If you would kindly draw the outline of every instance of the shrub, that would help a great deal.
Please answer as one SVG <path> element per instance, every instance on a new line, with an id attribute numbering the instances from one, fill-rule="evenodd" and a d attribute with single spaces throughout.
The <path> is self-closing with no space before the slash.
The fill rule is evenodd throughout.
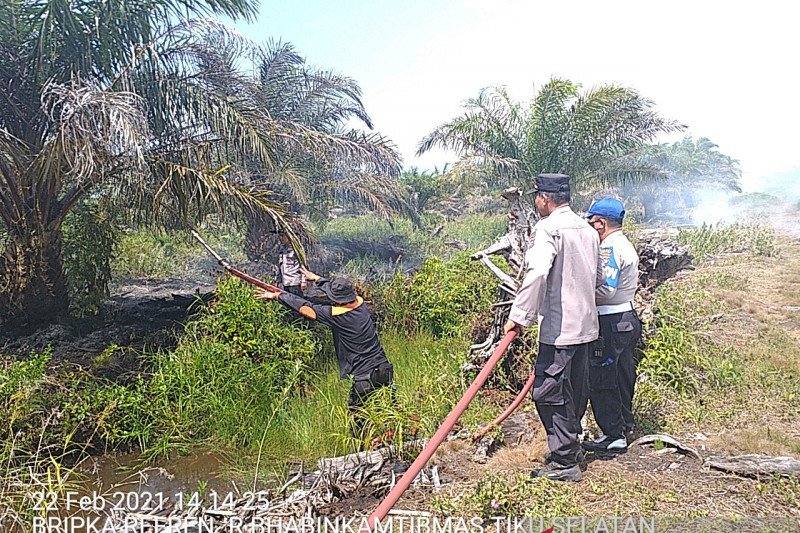
<path id="1" fill-rule="evenodd" d="M 666 384 L 679 393 L 691 392 L 697 388 L 704 374 L 710 367 L 710 358 L 713 354 L 713 350 L 720 351 L 712 343 L 704 341 L 699 333 L 704 327 L 708 317 L 712 315 L 718 302 L 714 301 L 707 292 L 688 286 L 682 286 L 677 283 L 661 285 L 657 290 L 656 299 L 655 333 L 646 340 L 645 347 L 639 369 L 643 373 Z"/>
<path id="2" fill-rule="evenodd" d="M 55 375 L 46 373 L 51 357 L 49 349 L 19 361 L 6 361 L 0 376 L 0 414 L 7 422 L 0 431 L 0 441 L 14 442 L 19 456 L 40 449 L 56 451 L 62 458 L 102 444 L 114 447 L 136 444 L 149 432 L 148 397 L 135 387 L 130 388 L 95 377 L 77 367 L 61 371 Z M 42 457 L 49 454 L 42 451 Z"/>
<path id="3" fill-rule="evenodd" d="M 438 337 L 465 335 L 480 316 L 488 317 L 491 310 L 490 306 L 497 293 L 497 280 L 485 266 L 470 259 L 468 253 L 462 253 L 447 261 L 437 258 L 429 258 L 419 271 L 409 279 L 399 273 L 387 284 L 376 298 L 385 311 L 385 327 L 411 332 L 425 329 Z M 505 262 L 501 259 L 497 259 L 500 264 Z"/>
<path id="4" fill-rule="evenodd" d="M 112 273 L 111 263 L 118 236 L 118 229 L 109 215 L 101 210 L 95 203 L 86 202 L 77 209 L 73 209 L 67 214 L 63 226 L 63 254 L 64 264 L 73 312 L 79 316 L 99 313 L 99 304 L 107 296 Z"/>
<path id="5" fill-rule="evenodd" d="M 152 403 L 159 441 L 150 447 L 157 453 L 168 451 L 168 442 L 188 442 L 211 438 L 227 445 L 250 446 L 257 442 L 292 388 L 297 385 L 319 347 L 312 331 L 292 325 L 287 310 L 278 304 L 261 302 L 253 297 L 253 291 L 235 278 L 229 278 L 219 283 L 216 301 L 202 312 L 201 317 L 187 326 L 185 335 L 173 352 L 152 355 L 153 376 L 145 387 Z"/>
<path id="6" fill-rule="evenodd" d="M 746 224 L 736 223 L 728 225 L 721 225 L 705 224 L 696 228 L 681 230 L 678 234 L 677 239 L 680 244 L 689 245 L 695 257 L 701 262 L 715 255 L 732 252 L 748 252 L 761 256 L 774 256 L 778 252 L 773 228 L 754 223 Z"/>

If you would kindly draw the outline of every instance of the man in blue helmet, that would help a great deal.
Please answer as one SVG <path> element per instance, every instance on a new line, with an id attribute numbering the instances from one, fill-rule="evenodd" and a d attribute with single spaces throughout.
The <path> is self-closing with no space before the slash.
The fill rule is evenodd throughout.
<path id="1" fill-rule="evenodd" d="M 585 215 L 591 226 L 598 232 L 601 241 L 600 248 L 603 281 L 596 291 L 595 297 L 599 316 L 601 349 L 594 350 L 589 359 L 589 395 L 595 419 L 603 433 L 597 440 L 583 442 L 584 450 L 605 453 L 621 453 L 627 451 L 628 442 L 626 437 L 633 429 L 632 401 L 636 376 L 636 366 L 634 351 L 642 332 L 641 323 L 634 308 L 634 297 L 638 284 L 638 270 L 639 258 L 635 249 L 622 231 L 622 224 L 625 213 L 624 205 L 616 198 L 603 198 L 594 202 Z"/>

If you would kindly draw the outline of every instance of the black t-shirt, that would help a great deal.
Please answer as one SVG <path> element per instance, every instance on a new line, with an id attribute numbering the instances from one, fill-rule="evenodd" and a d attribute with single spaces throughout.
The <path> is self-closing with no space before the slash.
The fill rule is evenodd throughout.
<path id="1" fill-rule="evenodd" d="M 367 306 L 360 297 L 351 304 L 336 306 L 316 304 L 298 296 L 284 292 L 279 297 L 280 302 L 298 312 L 307 319 L 317 321 L 331 327 L 339 366 L 340 374 L 342 378 L 352 375 L 356 381 L 368 379 L 373 369 L 389 362 L 381 345 Z"/>

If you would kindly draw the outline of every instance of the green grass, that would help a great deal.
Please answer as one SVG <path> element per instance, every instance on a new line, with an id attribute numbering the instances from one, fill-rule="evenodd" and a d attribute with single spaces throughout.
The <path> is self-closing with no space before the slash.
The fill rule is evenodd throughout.
<path id="1" fill-rule="evenodd" d="M 118 280 L 131 278 L 136 279 L 179 278 L 197 274 L 200 270 L 200 265 L 208 263 L 209 257 L 207 253 L 188 232 L 171 232 L 153 228 L 138 228 L 125 230 L 118 238 L 111 267 L 113 280 Z M 233 228 L 215 227 L 208 231 L 200 230 L 207 243 L 224 257 L 234 263 L 244 260 L 242 235 Z"/>
<path id="2" fill-rule="evenodd" d="M 476 214 L 458 218 L 448 222 L 443 230 L 448 237 L 462 241 L 467 245 L 467 249 L 472 251 L 482 249 L 488 246 L 496 239 L 504 234 L 507 228 L 508 214 L 488 215 L 484 215 Z"/>
<path id="3" fill-rule="evenodd" d="M 768 257 L 777 255 L 778 251 L 774 230 L 770 227 L 755 223 L 737 223 L 728 225 L 703 225 L 696 228 L 681 230 L 676 238 L 680 244 L 689 245 L 691 250 L 697 261 L 702 262 L 715 255 L 732 252 L 749 252 L 755 255 Z"/>
<path id="4" fill-rule="evenodd" d="M 285 472 L 286 462 L 310 464 L 320 458 L 355 452 L 375 438 L 390 430 L 395 436 L 394 442 L 413 438 L 412 431 L 416 426 L 418 438 L 429 437 L 434 433 L 468 385 L 460 376 L 460 368 L 465 359 L 467 343 L 459 339 L 438 339 L 425 332 L 409 336 L 396 332 L 387 332 L 381 335 L 383 345 L 395 369 L 396 401 L 394 405 L 386 398 L 378 398 L 365 408 L 364 416 L 368 419 L 364 434 L 356 437 L 350 436 L 347 409 L 348 381 L 339 378 L 337 367 L 330 357 L 309 374 L 310 379 L 297 393 L 288 397 L 284 406 L 265 433 L 260 477 L 279 477 Z M 461 422 L 467 426 L 474 428 L 493 417 L 495 411 L 476 399 Z M 245 464 L 254 464 L 250 457 L 240 462 L 240 468 L 245 469 Z"/>

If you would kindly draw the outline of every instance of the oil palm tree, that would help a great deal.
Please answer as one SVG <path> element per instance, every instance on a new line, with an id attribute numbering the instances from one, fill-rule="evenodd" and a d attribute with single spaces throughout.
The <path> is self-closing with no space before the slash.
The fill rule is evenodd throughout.
<path id="1" fill-rule="evenodd" d="M 327 71 L 311 68 L 290 43 L 270 42 L 257 55 L 257 83 L 260 105 L 274 119 L 293 123 L 342 141 L 355 149 L 342 153 L 334 143 L 331 151 L 319 150 L 313 153 L 291 142 L 282 142 L 277 145 L 276 165 L 270 169 L 256 168 L 249 181 L 256 187 L 276 192 L 288 203 L 291 209 L 317 221 L 325 220 L 331 207 L 338 205 L 367 209 L 384 218 L 396 213 L 413 215 L 399 182 L 400 158 L 393 144 L 377 133 L 366 133 L 361 129 L 353 129 L 352 124 L 372 130 L 373 124 L 361 101 L 361 89 L 353 79 Z M 264 232 L 270 221 L 255 217 L 249 221 L 246 245 L 249 256 L 254 259 L 270 248 Z"/>
<path id="2" fill-rule="evenodd" d="M 0 319 L 9 325 L 12 318 L 26 323 L 47 320 L 66 309 L 67 301 L 61 250 L 61 226 L 66 214 L 87 195 L 102 195 L 139 208 L 135 211 L 156 222 L 199 217 L 210 210 L 236 215 L 259 213 L 294 236 L 293 225 L 286 216 L 285 205 L 247 183 L 244 175 L 255 163 L 265 172 L 277 170 L 284 145 L 305 153 L 358 157 L 365 149 L 350 138 L 331 135 L 295 121 L 272 117 L 265 109 L 253 78 L 239 73 L 220 50 L 248 49 L 252 44 L 217 22 L 203 17 L 221 14 L 234 19 L 254 17 L 254 0 L 87 0 L 78 4 L 55 0 L 0 0 L 0 185 L 0 217 L 7 239 L 0 261 Z"/>
<path id="3" fill-rule="evenodd" d="M 537 92 L 529 105 L 514 101 L 504 88 L 484 89 L 477 98 L 466 101 L 464 114 L 441 125 L 423 139 L 418 146 L 418 155 L 436 147 L 454 150 L 462 157 L 456 166 L 472 168 L 493 175 L 503 183 L 529 187 L 535 175 L 542 172 L 559 172 L 571 175 L 578 190 L 601 183 L 613 183 L 621 180 L 658 174 L 658 168 L 631 165 L 630 155 L 660 134 L 683 129 L 679 123 L 661 117 L 652 109 L 654 104 L 631 89 L 609 85 L 581 92 L 579 85 L 563 79 L 552 79 Z"/>

